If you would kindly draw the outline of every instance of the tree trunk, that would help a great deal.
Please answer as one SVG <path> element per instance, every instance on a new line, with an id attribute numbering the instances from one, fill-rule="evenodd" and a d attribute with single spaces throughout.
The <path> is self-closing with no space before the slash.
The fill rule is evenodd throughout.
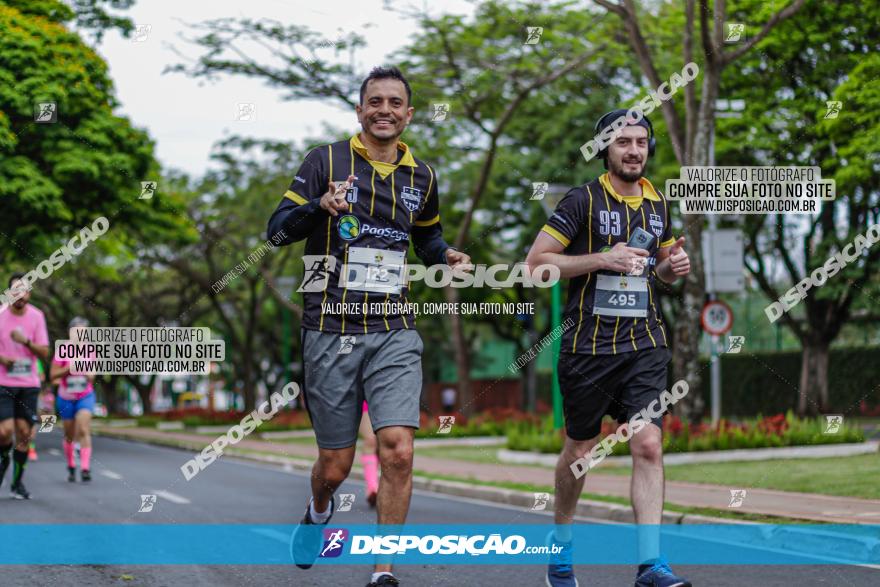
<path id="1" fill-rule="evenodd" d="M 144 416 L 153 413 L 151 398 L 152 384 L 153 380 L 151 377 L 151 383 L 148 385 L 143 385 L 139 383 L 135 383 L 134 386 L 142 403 Z"/>
<path id="2" fill-rule="evenodd" d="M 108 414 L 120 414 L 120 401 L 118 390 L 118 386 L 119 376 L 114 375 L 109 377 L 100 383 L 98 388 L 102 391 L 104 402 L 106 406 Z"/>
<path id="3" fill-rule="evenodd" d="M 701 248 L 703 215 L 685 215 L 683 233 L 686 239 L 685 248 L 690 251 L 691 270 L 684 283 L 682 305 L 675 327 L 673 362 L 674 379 L 684 379 L 694 392 L 687 395 L 676 405 L 677 414 L 684 420 L 696 423 L 702 418 L 705 403 L 697 390 L 701 389 L 701 367 L 699 359 L 699 345 L 701 338 L 699 314 L 705 301 L 705 277 Z M 714 104 L 718 93 L 719 75 L 713 67 L 706 67 L 701 102 L 693 148 L 689 150 L 691 161 L 685 161 L 683 165 L 705 166 L 714 164 L 712 138 L 714 131 Z"/>
<path id="4" fill-rule="evenodd" d="M 458 397 L 461 413 L 467 417 L 471 416 L 475 410 L 470 382 L 470 370 L 469 351 L 463 330 L 463 326 L 460 315 L 454 312 L 449 315 L 450 326 L 452 333 L 456 366 Z M 459 303 L 459 293 L 455 288 L 447 287 L 443 292 L 448 303 Z"/>
<path id="5" fill-rule="evenodd" d="M 830 410 L 828 391 L 829 344 L 822 340 L 806 340 L 803 345 L 799 391 L 798 410 L 798 416 L 814 416 L 820 413 L 826 413 Z"/>
<path id="6" fill-rule="evenodd" d="M 243 390 L 244 400 L 244 412 L 250 412 L 255 408 L 256 404 L 255 373 L 252 365 L 250 348 L 245 350 L 243 359 L 244 363 L 242 371 Z"/>

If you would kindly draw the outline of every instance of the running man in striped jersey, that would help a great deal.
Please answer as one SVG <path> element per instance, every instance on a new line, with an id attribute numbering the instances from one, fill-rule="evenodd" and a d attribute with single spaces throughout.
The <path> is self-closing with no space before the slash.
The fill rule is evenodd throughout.
<path id="1" fill-rule="evenodd" d="M 578 585 L 571 565 L 571 525 L 585 476 L 573 474 L 572 464 L 588 455 L 599 440 L 602 419 L 607 413 L 622 423 L 650 405 L 666 387 L 669 358 L 667 329 L 659 313 L 653 281 L 657 278 L 670 283 L 690 272 L 689 259 L 682 246 L 685 238 L 673 238 L 667 201 L 643 175 L 649 157 L 654 153 L 655 141 L 649 120 L 630 119 L 610 146 L 599 154 L 609 172 L 568 192 L 539 234 L 526 259 L 532 269 L 545 263 L 559 266 L 562 278 L 570 278 L 565 316 L 576 325 L 564 332 L 558 372 L 566 424 L 566 439 L 556 470 L 555 520 L 557 527 L 550 539 L 563 548 L 560 556 L 552 558 L 546 582 L 553 587 Z M 631 498 L 637 524 L 660 525 L 664 492 L 662 456 L 662 414 L 651 414 L 652 420 L 628 440 L 633 458 Z M 659 532 L 639 532 L 640 561 L 636 586 L 668 587 L 691 585 L 673 574 L 659 554 Z M 601 117 L 596 126 L 597 133 L 628 112 L 617 109 Z"/>
<path id="2" fill-rule="evenodd" d="M 379 524 L 403 524 L 408 511 L 412 485 L 413 434 L 419 425 L 419 400 L 422 388 L 421 354 L 424 347 L 415 326 L 415 317 L 406 304 L 407 285 L 400 280 L 410 242 L 425 265 L 446 264 L 466 270 L 471 265 L 468 255 L 450 248 L 442 238 L 437 177 L 433 167 L 418 159 L 399 138 L 414 115 L 409 84 L 397 68 L 375 68 L 363 82 L 356 112 L 363 131 L 349 139 L 315 148 L 307 156 L 269 222 L 269 236 L 283 235 L 282 245 L 306 239 L 304 261 L 303 361 L 305 374 L 304 397 L 319 447 L 319 457 L 312 470 L 312 498 L 290 544 L 295 563 L 302 568 L 310 568 L 322 550 L 322 530 L 334 512 L 334 492 L 350 473 L 364 400 L 368 403 L 372 427 L 377 436 L 381 475 L 378 489 L 377 508 Z M 377 564 L 370 585 L 378 587 L 397 585 L 389 564 Z"/>

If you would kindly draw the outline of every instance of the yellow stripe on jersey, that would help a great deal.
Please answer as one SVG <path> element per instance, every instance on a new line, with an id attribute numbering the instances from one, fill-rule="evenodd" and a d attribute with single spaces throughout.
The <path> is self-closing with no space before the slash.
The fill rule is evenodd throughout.
<path id="1" fill-rule="evenodd" d="M 364 311 L 364 318 L 363 322 L 364 330 L 364 334 L 368 334 L 367 320 L 368 312 Z M 363 308 L 368 308 L 368 300 L 369 292 L 364 292 L 364 297 Z"/>
<path id="2" fill-rule="evenodd" d="M 585 290 L 590 280 L 592 273 L 589 273 L 581 291 L 579 309 L 579 319 L 578 326 L 573 340 L 572 353 L 576 352 L 577 342 L 578 337 L 583 321 L 583 303 Z M 588 223 L 587 227 L 588 239 L 588 245 L 587 252 L 588 254 L 592 252 L 592 231 L 591 227 L 592 217 L 592 205 L 593 197 L 589 186 L 587 186 L 589 196 Z"/>
<path id="3" fill-rule="evenodd" d="M 595 314 L 595 326 L 593 335 L 592 354 L 596 356 L 596 343 L 599 324 L 599 316 Z"/>
<path id="4" fill-rule="evenodd" d="M 676 241 L 675 237 L 672 237 L 666 241 L 663 242 L 659 245 L 661 249 L 662 248 L 669 247 L 673 245 Z"/>
<path id="5" fill-rule="evenodd" d="M 549 235 L 566 247 L 572 242 L 567 237 L 557 230 L 549 225 L 544 225 L 541 230 Z"/>
<path id="6" fill-rule="evenodd" d="M 291 200 L 300 205 L 307 204 L 308 200 L 301 195 L 291 190 L 287 190 L 283 196 Z"/>
<path id="7" fill-rule="evenodd" d="M 413 166 L 411 169 L 411 180 L 410 187 L 414 189 L 414 173 L 415 169 Z M 413 211 L 409 211 L 409 220 L 412 225 L 413 222 Z"/>
<path id="8" fill-rule="evenodd" d="M 394 177 L 394 173 L 392 171 L 391 176 L 391 182 L 392 204 L 392 212 L 391 216 L 392 220 L 395 219 L 396 209 L 396 194 Z"/>
<path id="9" fill-rule="evenodd" d="M 612 337 L 612 354 L 616 354 L 616 338 L 620 320 L 620 316 L 617 316 L 616 319 L 614 331 Z"/>
<path id="10" fill-rule="evenodd" d="M 426 198 L 430 197 L 431 189 L 433 185 L 434 177 L 433 168 L 432 170 L 431 166 L 426 164 L 426 166 L 430 174 L 429 183 L 428 189 L 426 193 Z"/>
<path id="11" fill-rule="evenodd" d="M 415 221 L 414 225 L 419 227 L 423 227 L 430 226 L 439 222 L 440 218 L 439 214 L 433 218 L 429 220 L 419 220 Z"/>
<path id="12" fill-rule="evenodd" d="M 352 148 L 351 141 L 349 141 L 350 159 L 350 175 L 354 177 L 354 153 Z M 351 214 L 354 204 L 350 202 L 348 204 L 348 210 Z"/>
<path id="13" fill-rule="evenodd" d="M 371 190 L 372 196 L 371 194 L 370 216 L 374 215 L 373 214 L 375 201 L 375 178 L 376 172 L 375 168 L 372 169 L 371 182 Z"/>
<path id="14" fill-rule="evenodd" d="M 330 257 L 330 247 L 331 225 L 332 217 L 328 216 L 327 223 L 326 257 Z M 323 294 L 321 316 L 319 323 L 319 331 L 323 331 L 324 315 L 323 309 L 327 299 L 327 289 L 326 285 Z M 333 168 L 332 145 L 328 145 L 329 178 L 331 182 L 333 179 Z M 328 281 L 328 287 L 329 285 L 329 279 Z"/>
<path id="15" fill-rule="evenodd" d="M 347 293 L 347 287 L 344 287 L 342 297 L 342 311 L 340 315 L 341 317 L 341 333 L 344 334 L 345 332 L 345 312 L 344 310 Z M 347 261 L 349 247 L 346 243 L 344 254 L 343 267 L 347 266 Z"/>
<path id="16" fill-rule="evenodd" d="M 427 220 L 416 220 L 414 223 L 415 226 L 422 227 L 430 226 L 439 222 L 440 218 L 439 212 L 438 215 L 431 219 Z M 430 198 L 431 190 L 433 185 L 434 177 L 433 168 L 432 170 L 431 166 L 426 164 L 426 166 L 429 172 L 429 182 L 428 189 L 426 193 L 426 206 L 427 204 L 427 199 Z M 412 184 L 412 178 L 411 180 L 411 186 Z"/>

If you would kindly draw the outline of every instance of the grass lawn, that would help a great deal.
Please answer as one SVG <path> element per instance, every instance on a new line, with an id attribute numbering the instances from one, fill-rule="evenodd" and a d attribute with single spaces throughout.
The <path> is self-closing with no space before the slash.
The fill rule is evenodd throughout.
<path id="1" fill-rule="evenodd" d="M 460 460 L 483 463 L 500 464 L 508 464 L 500 462 L 496 455 L 499 449 L 504 446 L 464 446 L 432 447 L 428 448 L 420 447 L 415 447 L 416 456 L 422 456 L 447 459 Z M 509 466 L 518 466 L 512 464 Z"/>
<path id="2" fill-rule="evenodd" d="M 880 499 L 880 454 L 811 459 L 783 459 L 754 462 L 707 463 L 666 466 L 666 480 L 716 484 L 728 486 L 763 488 L 779 490 L 876 499 Z M 601 474 L 629 474 L 629 469 L 601 467 L 596 471 Z"/>

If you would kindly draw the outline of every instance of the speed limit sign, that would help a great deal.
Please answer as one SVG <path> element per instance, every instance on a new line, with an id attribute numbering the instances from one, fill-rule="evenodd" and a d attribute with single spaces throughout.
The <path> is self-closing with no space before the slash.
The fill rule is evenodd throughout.
<path id="1" fill-rule="evenodd" d="M 711 335 L 722 335 L 731 330 L 733 322 L 733 313 L 730 307 L 725 303 L 719 300 L 714 300 L 706 303 L 703 308 L 701 314 L 701 325 L 704 331 Z"/>

